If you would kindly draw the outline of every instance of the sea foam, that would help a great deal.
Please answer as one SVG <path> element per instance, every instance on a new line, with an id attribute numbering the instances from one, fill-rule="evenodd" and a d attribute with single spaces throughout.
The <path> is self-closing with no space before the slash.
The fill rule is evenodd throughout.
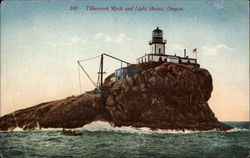
<path id="1" fill-rule="evenodd" d="M 138 128 L 130 126 L 115 127 L 111 126 L 108 122 L 99 121 L 95 121 L 80 128 L 75 128 L 78 130 L 95 131 L 111 131 L 125 133 L 134 133 L 145 134 L 162 133 L 162 134 L 167 133 L 179 134 L 180 133 L 184 134 L 202 132 L 206 132 L 215 131 L 217 130 L 203 131 L 195 131 L 187 130 L 183 131 L 179 130 L 167 130 L 163 129 L 151 130 L 150 128 L 146 127 L 142 127 Z"/>
<path id="2" fill-rule="evenodd" d="M 164 134 L 166 133 L 179 134 L 197 133 L 202 132 L 214 132 L 218 130 L 215 129 L 207 131 L 195 131 L 187 130 L 183 131 L 179 130 L 171 130 L 163 129 L 151 130 L 150 128 L 146 127 L 142 127 L 138 128 L 130 126 L 115 127 L 111 126 L 111 124 L 107 122 L 101 121 L 95 121 L 93 122 L 92 122 L 83 126 L 84 127 L 75 128 L 72 130 L 89 131 L 93 132 L 100 131 L 110 131 L 124 133 L 131 133 L 148 134 L 159 133 Z M 54 131 L 62 130 L 62 128 L 36 128 L 35 130 Z M 245 131 L 249 131 L 249 129 L 246 129 L 234 128 L 226 132 L 234 132 Z M 17 127 L 12 130 L 13 131 L 24 131 L 22 128 L 18 127 Z M 217 131 L 219 132 L 224 132 L 226 131 Z"/>

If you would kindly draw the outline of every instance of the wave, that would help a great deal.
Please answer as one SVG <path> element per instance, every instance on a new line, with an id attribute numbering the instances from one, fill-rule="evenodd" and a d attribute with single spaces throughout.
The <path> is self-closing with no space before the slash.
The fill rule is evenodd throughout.
<path id="1" fill-rule="evenodd" d="M 15 132 L 18 131 L 25 131 L 23 129 L 19 127 L 16 127 L 12 130 L 10 130 Z"/>
<path id="2" fill-rule="evenodd" d="M 138 133 L 145 134 L 162 133 L 188 133 L 199 132 L 197 131 L 192 131 L 186 130 L 183 132 L 184 131 L 172 130 L 165 130 L 161 129 L 155 130 L 151 130 L 150 128 L 146 127 L 140 127 L 140 128 L 129 126 L 115 127 L 111 126 L 108 122 L 99 121 L 95 121 L 82 127 L 83 128 L 76 128 L 79 130 L 83 130 L 95 132 L 93 131 L 111 131 L 123 133 Z"/>
<path id="3" fill-rule="evenodd" d="M 107 122 L 101 121 L 94 121 L 81 127 L 72 129 L 73 130 L 77 130 L 94 132 L 99 131 L 109 131 L 124 133 L 139 133 L 144 134 L 163 133 L 191 133 L 195 131 L 191 131 L 185 130 L 185 132 L 181 131 L 173 130 L 160 130 L 162 129 L 154 130 L 149 129 L 151 128 L 146 127 L 142 127 L 138 128 L 130 126 L 115 127 L 111 126 L 111 124 Z M 37 128 L 34 130 L 51 131 L 60 131 L 64 128 Z M 17 127 L 10 131 L 7 132 L 9 132 L 14 131 L 12 132 L 22 131 L 26 131 L 19 127 Z"/>
<path id="4" fill-rule="evenodd" d="M 72 130 L 77 130 L 94 132 L 99 131 L 110 131 L 124 133 L 130 133 L 149 134 L 159 133 L 162 134 L 168 133 L 177 134 L 187 134 L 191 133 L 210 132 L 236 132 L 249 131 L 249 129 L 234 128 L 228 131 L 219 131 L 215 129 L 207 131 L 195 131 L 187 130 L 183 131 L 179 130 L 169 130 L 163 129 L 151 130 L 150 128 L 146 127 L 140 127 L 140 128 L 129 126 L 115 127 L 111 126 L 111 124 L 107 122 L 101 121 L 94 121 L 79 128 L 75 128 Z M 53 131 L 59 131 L 63 129 L 64 128 L 37 128 L 34 130 Z M 16 127 L 16 128 L 11 131 L 24 131 L 22 128 L 18 127 Z"/>
<path id="5" fill-rule="evenodd" d="M 236 127 L 232 129 L 225 132 L 241 132 L 248 131 L 249 133 L 250 129 L 242 128 L 236 128 Z"/>
<path id="6" fill-rule="evenodd" d="M 227 131 L 219 131 L 215 129 L 207 131 L 198 131 L 184 130 L 186 131 L 178 130 L 168 130 L 164 129 L 152 130 L 150 128 L 146 127 L 142 127 L 138 128 L 130 126 L 115 127 L 111 126 L 108 122 L 99 121 L 95 121 L 80 128 L 76 128 L 76 130 L 82 130 L 94 132 L 97 131 L 111 131 L 125 133 L 130 133 L 149 134 L 159 133 L 163 134 L 167 133 L 178 134 L 187 134 L 192 133 L 211 132 L 233 132 L 244 131 L 248 131 L 248 129 L 243 129 L 235 128 L 231 130 Z"/>

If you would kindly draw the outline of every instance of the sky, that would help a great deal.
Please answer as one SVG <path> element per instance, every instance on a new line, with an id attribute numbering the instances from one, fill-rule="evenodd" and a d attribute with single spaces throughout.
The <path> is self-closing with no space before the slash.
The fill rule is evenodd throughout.
<path id="1" fill-rule="evenodd" d="M 137 58 L 151 51 L 148 42 L 152 37 L 152 32 L 157 26 L 164 31 L 164 37 L 167 41 L 166 48 L 166 54 L 175 54 L 183 56 L 183 49 L 187 49 L 187 54 L 191 57 L 195 57 L 191 50 L 197 48 L 198 63 L 210 72 L 213 78 L 213 92 L 208 104 L 220 121 L 249 121 L 249 19 L 248 4 L 247 0 L 191 0 L 165 1 L 159 0 L 155 1 L 141 0 L 135 1 L 113 0 L 109 1 L 103 0 L 97 0 L 45 1 L 25 1 L 5 0 L 1 5 L 1 116 L 11 112 L 45 102 L 60 99 L 79 94 L 95 88 L 79 69 L 76 61 L 98 56 L 103 52 L 125 60 L 131 63 L 135 63 Z M 83 66 L 94 80 L 96 80 L 99 66 L 99 58 L 83 62 Z M 109 74 L 120 67 L 120 63 L 111 59 L 104 58 L 105 65 L 104 70 Z M 109 8 L 109 10 L 86 10 L 87 6 L 92 6 L 96 8 Z M 149 11 L 149 7 L 163 8 L 163 11 Z M 111 6 L 124 9 L 114 11 Z M 125 8 L 133 8 L 133 11 L 125 11 Z M 147 8 L 147 10 L 134 10 L 137 8 Z M 168 8 L 180 8 L 175 11 Z M 77 10 L 70 10 L 71 6 Z"/>

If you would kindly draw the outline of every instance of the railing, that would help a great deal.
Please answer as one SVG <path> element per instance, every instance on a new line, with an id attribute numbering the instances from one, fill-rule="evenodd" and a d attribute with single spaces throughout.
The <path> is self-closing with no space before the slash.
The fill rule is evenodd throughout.
<path id="1" fill-rule="evenodd" d="M 150 46 L 152 43 L 161 43 L 166 44 L 167 42 L 167 40 L 159 40 L 155 39 L 157 40 L 151 40 L 148 42 Z"/>

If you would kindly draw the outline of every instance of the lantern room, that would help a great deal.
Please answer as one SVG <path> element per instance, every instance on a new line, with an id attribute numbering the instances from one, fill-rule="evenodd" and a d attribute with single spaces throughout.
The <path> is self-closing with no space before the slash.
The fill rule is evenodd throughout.
<path id="1" fill-rule="evenodd" d="M 156 28 L 156 29 L 152 31 L 152 38 L 153 40 L 151 41 L 156 42 L 162 42 L 163 40 L 163 31 L 159 29 L 159 27 Z"/>

